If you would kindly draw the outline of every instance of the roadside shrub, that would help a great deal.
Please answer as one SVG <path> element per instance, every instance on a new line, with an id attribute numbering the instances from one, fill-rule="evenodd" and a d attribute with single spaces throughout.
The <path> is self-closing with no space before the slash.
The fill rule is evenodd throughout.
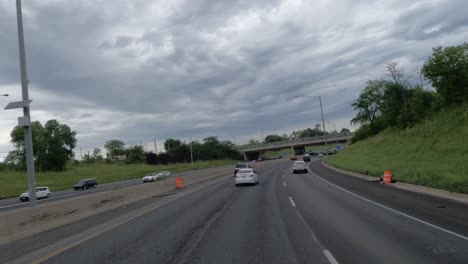
<path id="1" fill-rule="evenodd" d="M 170 159 L 171 161 L 171 156 L 167 153 L 162 153 L 158 155 L 158 159 L 160 164 L 166 165 L 169 164 Z"/>
<path id="2" fill-rule="evenodd" d="M 157 165 L 158 163 L 158 155 L 152 152 L 150 152 L 146 154 L 146 163 L 152 165 Z"/>

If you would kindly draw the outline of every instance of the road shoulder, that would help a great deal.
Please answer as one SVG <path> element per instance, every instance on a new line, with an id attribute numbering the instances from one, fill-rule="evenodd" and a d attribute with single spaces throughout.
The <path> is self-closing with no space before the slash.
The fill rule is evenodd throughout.
<path id="1" fill-rule="evenodd" d="M 466 194 L 451 192 L 445 190 L 439 189 L 418 185 L 400 182 L 395 182 L 397 183 L 385 184 L 390 187 L 406 190 L 417 193 L 422 194 L 433 196 L 445 199 L 449 199 L 466 204 L 468 204 L 468 195 Z M 378 177 L 370 176 L 337 168 L 326 163 L 322 159 L 321 164 L 328 169 L 350 176 L 362 179 L 368 181 L 377 181 L 381 180 Z"/>

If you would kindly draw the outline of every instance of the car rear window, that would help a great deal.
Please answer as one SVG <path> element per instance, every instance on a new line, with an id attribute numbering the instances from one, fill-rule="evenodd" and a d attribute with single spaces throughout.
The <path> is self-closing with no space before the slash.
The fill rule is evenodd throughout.
<path id="1" fill-rule="evenodd" d="M 36 191 L 43 191 L 47 190 L 47 188 L 37 188 Z"/>
<path id="2" fill-rule="evenodd" d="M 247 165 L 245 164 L 238 164 L 237 163 L 236 168 L 247 168 Z"/>
<path id="3" fill-rule="evenodd" d="M 295 162 L 294 163 L 294 164 L 301 165 L 302 164 L 306 164 L 302 161 L 297 161 Z"/>
<path id="4" fill-rule="evenodd" d="M 250 173 L 253 171 L 250 169 L 242 169 L 241 171 L 240 169 L 238 173 Z"/>

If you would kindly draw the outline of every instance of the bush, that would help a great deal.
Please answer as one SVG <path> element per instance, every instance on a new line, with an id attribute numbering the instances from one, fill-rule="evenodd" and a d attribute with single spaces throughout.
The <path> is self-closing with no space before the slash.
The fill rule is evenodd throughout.
<path id="1" fill-rule="evenodd" d="M 146 163 L 152 165 L 157 165 L 158 163 L 158 155 L 152 152 L 150 152 L 146 154 Z"/>
<path id="2" fill-rule="evenodd" d="M 158 159 L 160 164 L 166 165 L 169 164 L 170 159 L 171 161 L 171 156 L 167 153 L 162 153 L 158 155 Z"/>

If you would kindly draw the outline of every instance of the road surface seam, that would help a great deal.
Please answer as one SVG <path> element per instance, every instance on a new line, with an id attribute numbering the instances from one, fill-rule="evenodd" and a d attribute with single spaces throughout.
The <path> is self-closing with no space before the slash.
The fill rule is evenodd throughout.
<path id="1" fill-rule="evenodd" d="M 224 204 L 221 209 L 217 210 L 208 220 L 206 224 L 201 228 L 196 231 L 186 243 L 174 258 L 171 263 L 178 264 L 190 263 L 188 261 L 191 255 L 213 223 L 220 217 L 225 210 L 232 202 L 239 192 L 238 189 Z"/>
<path id="2" fill-rule="evenodd" d="M 380 207 L 388 210 L 399 215 L 406 217 L 420 223 L 438 230 L 449 234 L 462 239 L 468 241 L 468 237 L 461 234 L 455 232 L 425 221 L 416 217 L 407 214 L 379 203 L 366 198 L 341 187 L 326 180 L 316 174 L 312 172 L 310 173 L 320 180 L 329 184 L 347 193 L 363 200 Z"/>
<path id="3" fill-rule="evenodd" d="M 290 202 L 293 207 L 296 207 L 296 205 L 292 198 L 289 196 L 288 197 Z"/>

